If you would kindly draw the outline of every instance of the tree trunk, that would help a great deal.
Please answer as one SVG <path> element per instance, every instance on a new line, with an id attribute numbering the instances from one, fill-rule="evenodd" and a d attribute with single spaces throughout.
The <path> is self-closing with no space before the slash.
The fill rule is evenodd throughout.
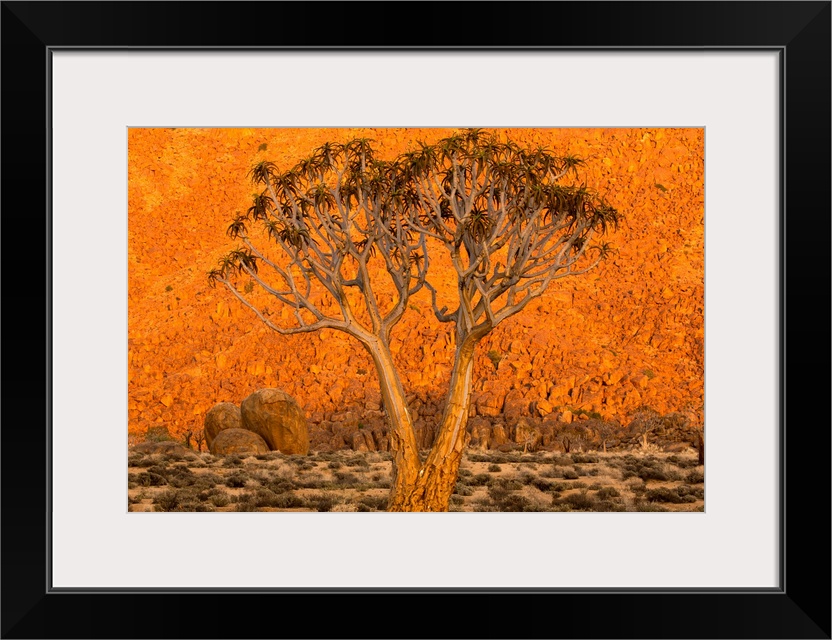
<path id="1" fill-rule="evenodd" d="M 416 484 L 420 465 L 420 459 L 411 417 L 401 382 L 393 362 L 389 347 L 383 340 L 379 340 L 365 345 L 373 360 L 377 371 L 384 408 L 390 425 L 390 445 L 393 456 L 393 474 L 394 482 L 391 494 Z"/>
<path id="2" fill-rule="evenodd" d="M 458 476 L 458 471 L 467 437 L 466 427 L 470 405 L 475 347 L 480 338 L 468 337 L 458 342 L 448 396 L 439 432 L 427 459 L 416 471 L 415 482 L 397 477 L 388 504 L 388 511 L 432 511 L 447 511 Z M 399 465 L 399 475 L 404 470 Z"/>

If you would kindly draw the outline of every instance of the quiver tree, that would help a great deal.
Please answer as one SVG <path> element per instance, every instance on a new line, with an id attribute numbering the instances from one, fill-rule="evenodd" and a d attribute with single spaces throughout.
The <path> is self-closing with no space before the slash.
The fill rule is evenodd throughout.
<path id="1" fill-rule="evenodd" d="M 543 148 L 527 149 L 484 132 L 471 130 L 386 161 L 377 160 L 367 140 L 355 140 L 344 145 L 327 144 L 286 173 L 267 161 L 257 164 L 248 175 L 262 189 L 247 212 L 237 216 L 227 233 L 243 243 L 208 274 L 210 281 L 223 283 L 268 326 L 282 335 L 326 328 L 344 331 L 358 340 L 370 354 L 377 370 L 394 453 L 394 480 L 387 509 L 398 511 L 447 511 L 465 444 L 476 345 L 492 330 L 545 292 L 552 280 L 584 273 L 594 267 L 609 253 L 609 246 L 593 241 L 618 224 L 618 212 L 585 186 L 564 183 L 584 162 L 577 157 L 557 155 Z M 402 317 L 410 297 L 424 287 L 429 290 L 434 314 L 440 322 L 455 323 L 455 356 L 445 408 L 433 447 L 424 461 L 420 457 L 405 397 L 389 348 L 391 330 Z M 239 275 L 249 276 L 262 290 L 294 311 L 295 326 L 287 327 L 273 323 L 261 306 L 246 298 L 236 285 Z M 456 292 L 449 304 L 442 304 L 438 282 L 430 282 L 429 253 L 446 252 L 456 274 Z M 386 308 L 374 292 L 372 280 L 386 275 L 397 293 Z M 279 258 L 254 243 L 248 228 L 255 223 L 276 248 Z M 322 295 L 335 303 L 330 311 L 317 302 Z"/>

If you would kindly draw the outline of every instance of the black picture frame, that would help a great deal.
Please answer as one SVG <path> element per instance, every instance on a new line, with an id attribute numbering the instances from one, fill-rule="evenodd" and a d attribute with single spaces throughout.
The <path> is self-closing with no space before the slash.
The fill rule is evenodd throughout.
<path id="1" fill-rule="evenodd" d="M 2 211 L 3 319 L 1 473 L 2 542 L 2 638 L 472 637 L 675 638 L 830 638 L 830 431 L 829 426 L 830 224 L 830 1 L 818 2 L 500 2 L 473 3 L 131 2 L 2 2 Z M 49 106 L 50 52 L 65 47 L 93 49 L 238 47 L 489 50 L 495 48 L 778 50 L 782 83 L 781 106 L 780 342 L 781 514 L 781 587 L 769 590 L 625 590 L 523 591 L 378 590 L 283 592 L 214 590 L 207 592 L 56 592 L 50 589 L 47 560 L 50 482 L 49 397 L 50 267 L 49 219 L 50 191 Z"/>

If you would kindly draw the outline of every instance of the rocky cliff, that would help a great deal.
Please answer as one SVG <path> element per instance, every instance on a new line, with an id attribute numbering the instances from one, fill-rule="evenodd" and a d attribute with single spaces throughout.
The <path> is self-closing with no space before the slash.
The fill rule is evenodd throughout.
<path id="1" fill-rule="evenodd" d="M 270 331 L 222 287 L 210 288 L 205 274 L 233 244 L 224 233 L 235 211 L 248 209 L 252 188 L 244 176 L 254 162 L 267 158 L 286 168 L 328 140 L 342 141 L 356 136 L 371 137 L 379 155 L 395 156 L 421 139 L 429 143 L 454 132 L 446 129 L 129 129 L 129 432 L 136 437 L 155 425 L 167 425 L 174 435 L 202 427 L 204 413 L 219 401 L 239 402 L 258 388 L 277 387 L 294 396 L 306 411 L 313 445 L 332 442 L 332 435 L 379 423 L 381 416 L 376 376 L 368 356 L 354 340 L 333 331 L 284 337 Z M 589 160 L 580 177 L 626 216 L 624 224 L 609 238 L 619 253 L 587 275 L 557 280 L 548 293 L 499 326 L 479 347 L 472 414 L 489 417 L 507 414 L 538 416 L 580 409 L 624 422 L 635 408 L 647 405 L 663 413 L 682 411 L 701 424 L 703 400 L 704 278 L 704 140 L 703 129 L 504 129 L 516 142 L 542 144 L 559 153 L 571 153 Z M 416 296 L 394 334 L 393 348 L 419 427 L 428 429 L 438 415 L 450 375 L 452 326 L 435 320 L 425 291 Z"/>

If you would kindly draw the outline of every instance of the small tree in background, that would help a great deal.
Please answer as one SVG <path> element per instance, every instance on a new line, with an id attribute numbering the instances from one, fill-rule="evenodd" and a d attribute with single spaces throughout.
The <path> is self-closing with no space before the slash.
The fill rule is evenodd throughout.
<path id="1" fill-rule="evenodd" d="M 358 340 L 370 354 L 378 374 L 384 406 L 390 424 L 395 476 L 387 509 L 397 511 L 446 511 L 454 488 L 465 443 L 476 345 L 501 322 L 521 311 L 556 279 L 586 273 L 610 253 L 608 245 L 592 242 L 618 224 L 618 212 L 584 185 L 564 184 L 564 178 L 576 174 L 583 161 L 573 156 L 559 156 L 543 148 L 524 148 L 481 131 L 470 130 L 387 161 L 376 159 L 369 140 L 325 144 L 290 170 L 282 172 L 271 162 L 259 162 L 248 175 L 261 190 L 246 213 L 236 216 L 227 233 L 242 245 L 227 255 L 209 275 L 210 282 L 223 284 L 273 330 L 284 335 L 329 328 L 342 331 Z M 424 461 L 420 458 L 403 388 L 390 351 L 390 334 L 405 312 L 411 295 L 428 288 L 437 320 L 455 324 L 455 356 L 445 408 L 434 445 Z M 455 293 L 448 306 L 438 299 L 441 286 L 430 280 L 430 254 L 445 251 L 456 273 Z M 294 326 L 275 323 L 262 299 L 248 299 L 237 285 L 241 275 L 294 313 Z M 376 285 L 385 277 L 396 292 L 391 301 L 376 293 Z M 257 222 L 260 228 L 257 236 L 249 229 Z"/>

